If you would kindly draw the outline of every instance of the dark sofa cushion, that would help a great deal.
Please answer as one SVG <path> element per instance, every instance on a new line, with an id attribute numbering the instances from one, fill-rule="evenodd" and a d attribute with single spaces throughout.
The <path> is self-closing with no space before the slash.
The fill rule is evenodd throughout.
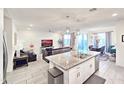
<path id="1" fill-rule="evenodd" d="M 61 53 L 68 52 L 72 50 L 72 48 L 68 47 L 63 47 L 65 48 L 60 48 L 52 49 L 52 55 L 60 54 Z M 44 57 L 49 56 L 51 55 L 48 55 L 47 50 L 43 49 L 45 50 L 42 50 L 43 55 L 42 56 L 43 59 L 48 63 L 49 63 L 49 60 Z"/>
<path id="2" fill-rule="evenodd" d="M 36 61 L 37 60 L 37 56 L 34 52 L 28 51 L 20 50 L 20 54 L 23 55 L 28 55 L 28 62 Z"/>
<path id="3" fill-rule="evenodd" d="M 69 47 L 63 47 L 65 48 L 61 48 L 53 49 L 52 52 L 53 55 L 61 53 L 67 52 L 71 51 L 71 48 Z"/>

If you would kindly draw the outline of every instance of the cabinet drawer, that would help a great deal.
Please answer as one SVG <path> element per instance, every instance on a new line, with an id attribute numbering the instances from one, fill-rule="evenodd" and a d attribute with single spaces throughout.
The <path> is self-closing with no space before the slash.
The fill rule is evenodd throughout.
<path id="1" fill-rule="evenodd" d="M 80 71 L 81 67 L 81 65 L 77 66 L 76 66 L 72 68 L 69 70 L 69 74 L 72 74 L 78 71 Z"/>

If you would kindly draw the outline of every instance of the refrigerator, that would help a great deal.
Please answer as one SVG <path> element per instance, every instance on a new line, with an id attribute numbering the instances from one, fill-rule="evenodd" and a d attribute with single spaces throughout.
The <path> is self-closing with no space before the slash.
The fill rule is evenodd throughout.
<path id="1" fill-rule="evenodd" d="M 6 79 L 7 75 L 7 71 L 8 59 L 8 55 L 7 46 L 5 38 L 5 33 L 3 31 L 3 84 L 6 84 L 7 82 L 7 77 Z"/>
<path id="2" fill-rule="evenodd" d="M 0 8 L 0 84 L 4 83 L 3 82 L 3 9 Z"/>
<path id="3" fill-rule="evenodd" d="M 5 32 L 3 28 L 4 28 L 3 21 L 3 10 L 4 9 L 0 8 L 0 85 L 1 83 L 6 84 L 7 82 L 7 78 L 6 80 L 7 72 L 8 58 L 8 54 L 6 40 L 5 39 L 6 35 L 5 37 Z"/>

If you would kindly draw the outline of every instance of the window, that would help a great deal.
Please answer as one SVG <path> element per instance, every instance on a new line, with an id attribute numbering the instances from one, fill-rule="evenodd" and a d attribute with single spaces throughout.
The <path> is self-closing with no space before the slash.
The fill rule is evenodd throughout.
<path id="1" fill-rule="evenodd" d="M 88 39 L 87 34 L 79 34 L 76 36 L 77 42 L 77 51 L 83 53 L 87 53 L 88 49 Z"/>
<path id="2" fill-rule="evenodd" d="M 100 40 L 98 44 L 98 47 L 101 47 L 106 45 L 106 34 L 104 33 L 98 33 L 99 40 Z"/>
<path id="3" fill-rule="evenodd" d="M 71 35 L 69 34 L 65 34 L 64 37 L 64 47 L 70 47 L 71 43 Z"/>
<path id="4" fill-rule="evenodd" d="M 106 34 L 104 33 L 96 33 L 98 34 L 94 34 L 93 40 L 94 48 L 99 48 L 106 45 Z"/>

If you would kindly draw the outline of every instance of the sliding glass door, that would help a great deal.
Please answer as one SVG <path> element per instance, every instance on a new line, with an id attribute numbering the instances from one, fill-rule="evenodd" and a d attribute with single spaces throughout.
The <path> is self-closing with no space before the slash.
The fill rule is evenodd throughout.
<path id="1" fill-rule="evenodd" d="M 93 34 L 92 43 L 94 48 L 99 48 L 103 46 L 106 46 L 106 33 L 95 33 Z"/>
<path id="2" fill-rule="evenodd" d="M 111 32 L 101 32 L 99 33 L 94 33 L 92 36 L 92 40 L 93 48 L 98 48 L 105 47 L 105 51 L 109 51 L 108 50 L 109 47 L 112 43 L 111 39 L 112 41 Z"/>

